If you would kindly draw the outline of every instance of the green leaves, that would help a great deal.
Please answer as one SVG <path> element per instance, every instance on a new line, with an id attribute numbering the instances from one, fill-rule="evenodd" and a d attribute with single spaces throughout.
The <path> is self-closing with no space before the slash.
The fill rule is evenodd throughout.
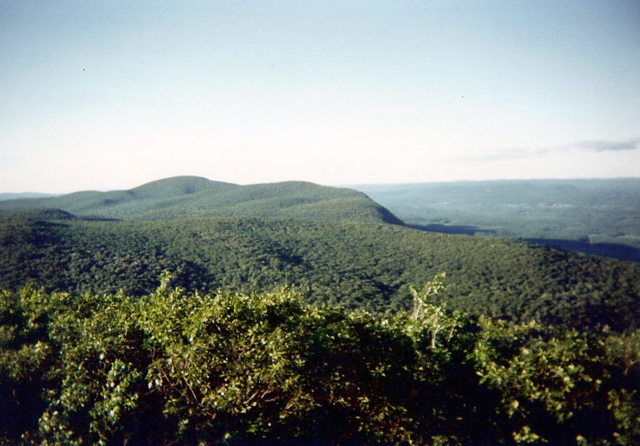
<path id="1" fill-rule="evenodd" d="M 306 404 L 305 395 L 296 389 L 302 365 L 300 358 L 304 312 L 299 297 L 287 290 L 268 295 L 242 295 L 222 291 L 213 295 L 186 297 L 179 292 L 164 294 L 161 291 L 141 301 L 142 323 L 148 335 L 147 347 L 152 351 L 153 359 L 147 378 L 149 387 L 162 394 L 167 412 L 183 420 L 183 424 L 196 427 L 200 423 L 209 423 L 221 436 L 225 425 L 232 429 L 243 429 L 256 433 L 261 432 L 271 419 L 285 419 Z M 255 425 L 257 417 L 261 420 L 262 430 Z"/>
<path id="2" fill-rule="evenodd" d="M 262 440 L 313 441 L 324 443 L 493 444 L 535 443 L 590 444 L 634 444 L 640 437 L 638 333 L 590 335 L 575 331 L 555 332 L 538 324 L 514 325 L 486 318 L 473 319 L 433 303 L 443 286 L 443 274 L 415 293 L 414 311 L 383 317 L 331 307 L 309 307 L 297 293 L 285 287 L 272 293 L 244 294 L 222 290 L 206 295 L 172 287 L 170 274 L 164 274 L 156 292 L 136 299 L 121 293 L 113 295 L 46 293 L 32 285 L 16 293 L 0 291 L 0 410 L 0 440 L 5 443 L 78 445 L 91 444 L 215 444 Z"/>
<path id="3" fill-rule="evenodd" d="M 518 443 L 531 443 L 568 441 L 568 437 L 587 439 L 596 435 L 591 427 L 587 427 L 588 419 L 598 412 L 603 419 L 607 416 L 604 404 L 605 395 L 604 386 L 610 378 L 610 372 L 604 360 L 605 356 L 604 343 L 598 337 L 574 331 L 565 332 L 549 338 L 537 332 L 535 324 L 511 327 L 485 320 L 485 337 L 477 346 L 474 353 L 482 383 L 499 391 L 502 396 L 500 411 L 515 422 L 516 429 L 513 433 L 513 439 Z M 515 341 L 511 348 L 505 349 L 503 341 L 511 338 Z M 548 426 L 556 426 L 555 431 Z"/>

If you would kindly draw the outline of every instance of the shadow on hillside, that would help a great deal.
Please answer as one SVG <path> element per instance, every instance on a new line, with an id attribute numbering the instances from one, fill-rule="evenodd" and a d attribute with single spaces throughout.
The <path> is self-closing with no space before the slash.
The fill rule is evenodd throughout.
<path id="1" fill-rule="evenodd" d="M 495 234 L 497 231 L 481 229 L 475 226 L 465 225 L 451 225 L 433 224 L 428 225 L 406 225 L 412 228 L 425 231 L 441 233 L 448 234 L 467 235 L 484 234 Z"/>
<path id="2" fill-rule="evenodd" d="M 539 244 L 549 247 L 559 249 L 579 252 L 587 254 L 627 261 L 640 262 L 640 249 L 625 245 L 609 243 L 596 243 L 592 244 L 586 241 L 582 241 L 555 239 L 523 239 L 523 241 Z"/>
<path id="3" fill-rule="evenodd" d="M 581 241 L 558 239 L 529 238 L 527 239 L 519 239 L 525 242 L 533 243 L 557 249 L 576 252 L 625 261 L 640 262 L 640 249 L 626 245 L 610 243 L 590 243 L 587 241 Z M 453 225 L 432 224 L 428 225 L 406 225 L 409 227 L 420 230 L 447 234 L 462 235 L 474 235 L 478 234 L 495 235 L 497 231 L 481 229 L 475 226 L 465 225 Z"/>

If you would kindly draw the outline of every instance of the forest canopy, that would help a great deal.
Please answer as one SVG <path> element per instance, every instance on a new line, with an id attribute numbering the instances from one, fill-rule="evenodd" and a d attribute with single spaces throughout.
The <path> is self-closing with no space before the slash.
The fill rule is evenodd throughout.
<path id="1" fill-rule="evenodd" d="M 5 443 L 66 445 L 101 444 L 253 444 L 260 442 L 331 444 L 509 444 L 626 445 L 640 442 L 640 330 L 621 335 L 604 332 L 589 334 L 572 330 L 560 332 L 534 323 L 513 325 L 484 317 L 476 318 L 435 305 L 432 298 L 443 289 L 443 276 L 414 291 L 413 310 L 388 316 L 306 305 L 300 295 L 286 288 L 272 293 L 244 294 L 222 290 L 212 294 L 193 293 L 170 286 L 170 277 L 165 275 L 159 288 L 145 296 L 50 293 L 32 285 L 17 291 L 0 291 L 0 405 L 0 440 Z"/>
<path id="2" fill-rule="evenodd" d="M 348 222 L 316 222 L 278 219 L 211 218 L 145 222 L 114 222 L 71 220 L 49 221 L 11 216 L 0 216 L 0 287 L 15 290 L 34 279 L 49 291 L 115 293 L 121 290 L 130 295 L 143 295 L 154 291 L 163 270 L 173 271 L 177 284 L 191 291 L 211 292 L 221 288 L 247 293 L 269 291 L 287 284 L 299 291 L 308 303 L 337 305 L 352 309 L 360 308 L 383 313 L 409 309 L 411 302 L 410 287 L 445 270 L 450 275 L 449 287 L 436 298 L 450 308 L 517 322 L 536 321 L 568 328 L 597 329 L 606 325 L 617 331 L 640 326 L 640 264 L 557 251 L 533 245 L 486 237 L 455 236 L 425 232 L 395 225 Z"/>

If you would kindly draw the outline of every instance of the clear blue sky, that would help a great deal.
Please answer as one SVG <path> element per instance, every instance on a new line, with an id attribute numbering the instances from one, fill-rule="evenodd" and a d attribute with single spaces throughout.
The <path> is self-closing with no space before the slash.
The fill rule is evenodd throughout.
<path id="1" fill-rule="evenodd" d="M 634 0 L 376 1 L 134 1 L 62 1 L 0 0 L 0 192 L 70 192 L 80 190 L 127 189 L 157 179 L 178 175 L 194 175 L 241 184 L 297 180 L 333 185 L 517 178 L 555 178 L 640 176 L 640 2 Z"/>

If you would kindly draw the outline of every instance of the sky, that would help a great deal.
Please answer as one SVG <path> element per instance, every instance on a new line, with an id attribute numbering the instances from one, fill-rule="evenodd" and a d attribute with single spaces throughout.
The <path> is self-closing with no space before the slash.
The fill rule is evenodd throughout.
<path id="1" fill-rule="evenodd" d="M 499 179 L 640 177 L 640 2 L 633 0 L 463 0 L 457 1 L 353 0 L 176 1 L 152 0 L 0 0 L 0 192 L 36 192 L 65 193 L 82 190 L 130 189 L 150 181 L 180 175 L 194 175 L 239 184 L 302 180 L 327 185 L 376 184 Z"/>

